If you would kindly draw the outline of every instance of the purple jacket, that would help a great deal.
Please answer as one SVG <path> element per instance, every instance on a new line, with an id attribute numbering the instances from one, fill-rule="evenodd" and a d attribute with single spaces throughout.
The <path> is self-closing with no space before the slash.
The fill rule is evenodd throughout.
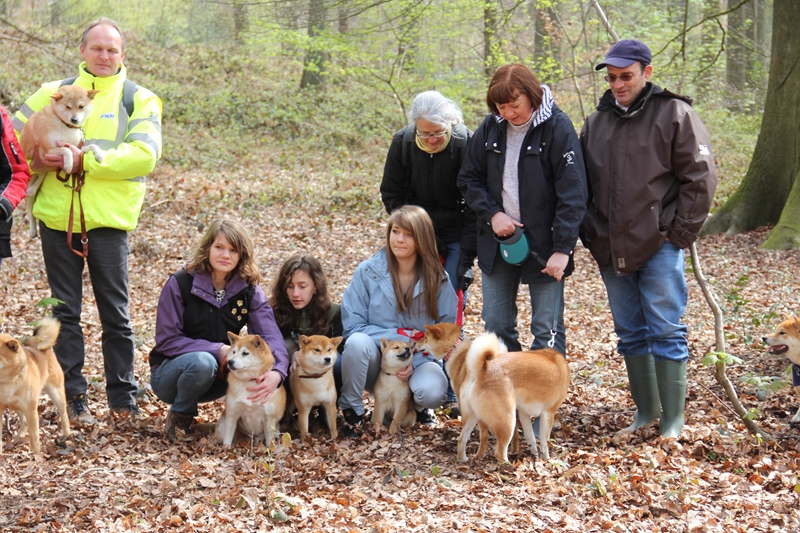
<path id="1" fill-rule="evenodd" d="M 210 353 L 219 359 L 219 350 L 223 343 L 191 338 L 184 335 L 184 305 L 177 280 L 174 276 L 170 276 L 163 288 L 158 302 L 155 337 L 156 341 L 155 350 L 167 357 L 176 357 L 190 352 L 201 351 Z M 263 290 L 255 285 L 248 314 L 248 334 L 257 334 L 268 344 L 275 358 L 274 369 L 285 379 L 288 374 L 289 360 L 283 338 L 275 321 L 273 311 Z M 226 296 L 220 305 L 216 300 L 210 274 L 206 273 L 189 273 L 194 277 L 191 293 L 217 309 L 226 306 L 229 295 L 236 295 L 247 287 L 247 283 L 236 272 L 226 284 Z"/>

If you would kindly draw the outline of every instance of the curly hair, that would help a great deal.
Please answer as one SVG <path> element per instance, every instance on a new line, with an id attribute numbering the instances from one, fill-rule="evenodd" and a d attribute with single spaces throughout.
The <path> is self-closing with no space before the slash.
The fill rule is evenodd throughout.
<path id="1" fill-rule="evenodd" d="M 226 218 L 218 218 L 211 222 L 186 269 L 186 271 L 211 274 L 213 270 L 209 260 L 209 251 L 218 235 L 223 235 L 240 256 L 237 268 L 239 274 L 249 285 L 257 285 L 261 280 L 261 276 L 254 254 L 254 243 L 247 229 L 238 221 Z"/>
<path id="2" fill-rule="evenodd" d="M 313 297 L 306 308 L 310 312 L 311 325 L 316 334 L 326 335 L 329 328 L 329 312 L 332 305 L 328 290 L 327 277 L 319 261 L 314 256 L 297 254 L 292 256 L 283 263 L 272 285 L 269 299 L 269 303 L 273 310 L 277 325 L 284 336 L 289 335 L 295 326 L 294 322 L 295 310 L 287 294 L 287 290 L 292 281 L 294 274 L 298 271 L 303 271 L 312 279 L 315 289 Z"/>

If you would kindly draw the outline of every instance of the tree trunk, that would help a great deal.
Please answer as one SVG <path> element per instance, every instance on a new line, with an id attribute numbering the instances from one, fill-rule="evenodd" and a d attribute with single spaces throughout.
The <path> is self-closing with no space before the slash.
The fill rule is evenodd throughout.
<path id="1" fill-rule="evenodd" d="M 238 45 L 244 45 L 244 35 L 243 35 L 247 28 L 247 4 L 241 0 L 237 0 L 233 6 L 234 28 L 234 42 Z"/>
<path id="2" fill-rule="evenodd" d="M 719 27 L 712 21 L 703 25 L 701 31 L 701 46 L 702 50 L 701 63 L 702 68 L 708 68 L 713 62 L 717 60 L 717 55 L 721 45 L 719 42 Z M 720 8 L 719 0 L 703 0 L 703 17 L 711 16 L 718 12 Z M 713 76 L 700 76 L 696 83 L 704 91 L 708 91 L 714 78 Z"/>
<path id="3" fill-rule="evenodd" d="M 323 33 L 325 29 L 327 20 L 327 7 L 324 0 L 309 0 L 309 12 L 308 29 L 309 43 L 304 66 L 301 82 L 301 89 L 309 87 L 314 87 L 323 86 L 325 81 L 324 70 L 327 59 L 327 54 L 324 50 L 322 45 L 317 37 Z"/>
<path id="4" fill-rule="evenodd" d="M 774 0 L 771 59 L 765 108 L 761 129 L 750 166 L 740 186 L 722 207 L 707 220 L 703 230 L 704 234 L 723 232 L 735 234 L 773 223 L 777 223 L 763 247 L 771 249 L 800 249 L 800 134 L 800 31 L 800 3 L 795 0 Z"/>
<path id="5" fill-rule="evenodd" d="M 495 68 L 493 57 L 493 49 L 496 42 L 497 28 L 497 3 L 493 0 L 486 0 L 484 4 L 484 66 L 486 78 L 490 79 L 494 72 Z"/>
<path id="6" fill-rule="evenodd" d="M 747 88 L 750 71 L 752 67 L 752 54 L 754 31 L 753 17 L 754 11 L 752 1 L 743 5 L 728 15 L 728 37 L 726 42 L 727 56 L 727 82 L 733 93 L 731 101 L 728 108 L 732 111 L 741 113 L 744 109 L 741 103 L 743 94 Z M 728 0 L 729 9 L 740 2 L 737 0 Z"/>

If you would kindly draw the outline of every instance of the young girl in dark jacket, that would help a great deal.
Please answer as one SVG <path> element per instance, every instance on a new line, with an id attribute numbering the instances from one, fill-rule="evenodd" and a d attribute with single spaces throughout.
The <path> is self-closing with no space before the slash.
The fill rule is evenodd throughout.
<path id="1" fill-rule="evenodd" d="M 258 285 L 261 278 L 254 255 L 254 244 L 248 232 L 238 221 L 222 218 L 211 223 L 189 264 L 168 279 L 159 298 L 156 326 L 156 345 L 150 356 L 152 390 L 161 400 L 171 405 L 165 424 L 165 436 L 171 440 L 176 439 L 176 429 L 189 434 L 200 402 L 212 401 L 224 396 L 227 386 L 224 376 L 225 363 L 229 349 L 227 331 L 238 333 L 246 325 L 250 334 L 260 335 L 270 348 L 275 358 L 274 368 L 258 377 L 250 389 L 249 401 L 263 404 L 287 376 L 289 363 L 285 345 L 264 292 Z"/>

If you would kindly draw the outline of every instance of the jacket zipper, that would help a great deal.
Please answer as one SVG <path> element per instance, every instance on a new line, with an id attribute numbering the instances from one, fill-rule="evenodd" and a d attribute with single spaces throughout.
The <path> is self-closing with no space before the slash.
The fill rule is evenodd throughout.
<path id="1" fill-rule="evenodd" d="M 9 142 L 9 146 L 13 154 L 17 164 L 21 164 L 21 161 L 17 151 L 14 145 L 10 140 Z"/>

